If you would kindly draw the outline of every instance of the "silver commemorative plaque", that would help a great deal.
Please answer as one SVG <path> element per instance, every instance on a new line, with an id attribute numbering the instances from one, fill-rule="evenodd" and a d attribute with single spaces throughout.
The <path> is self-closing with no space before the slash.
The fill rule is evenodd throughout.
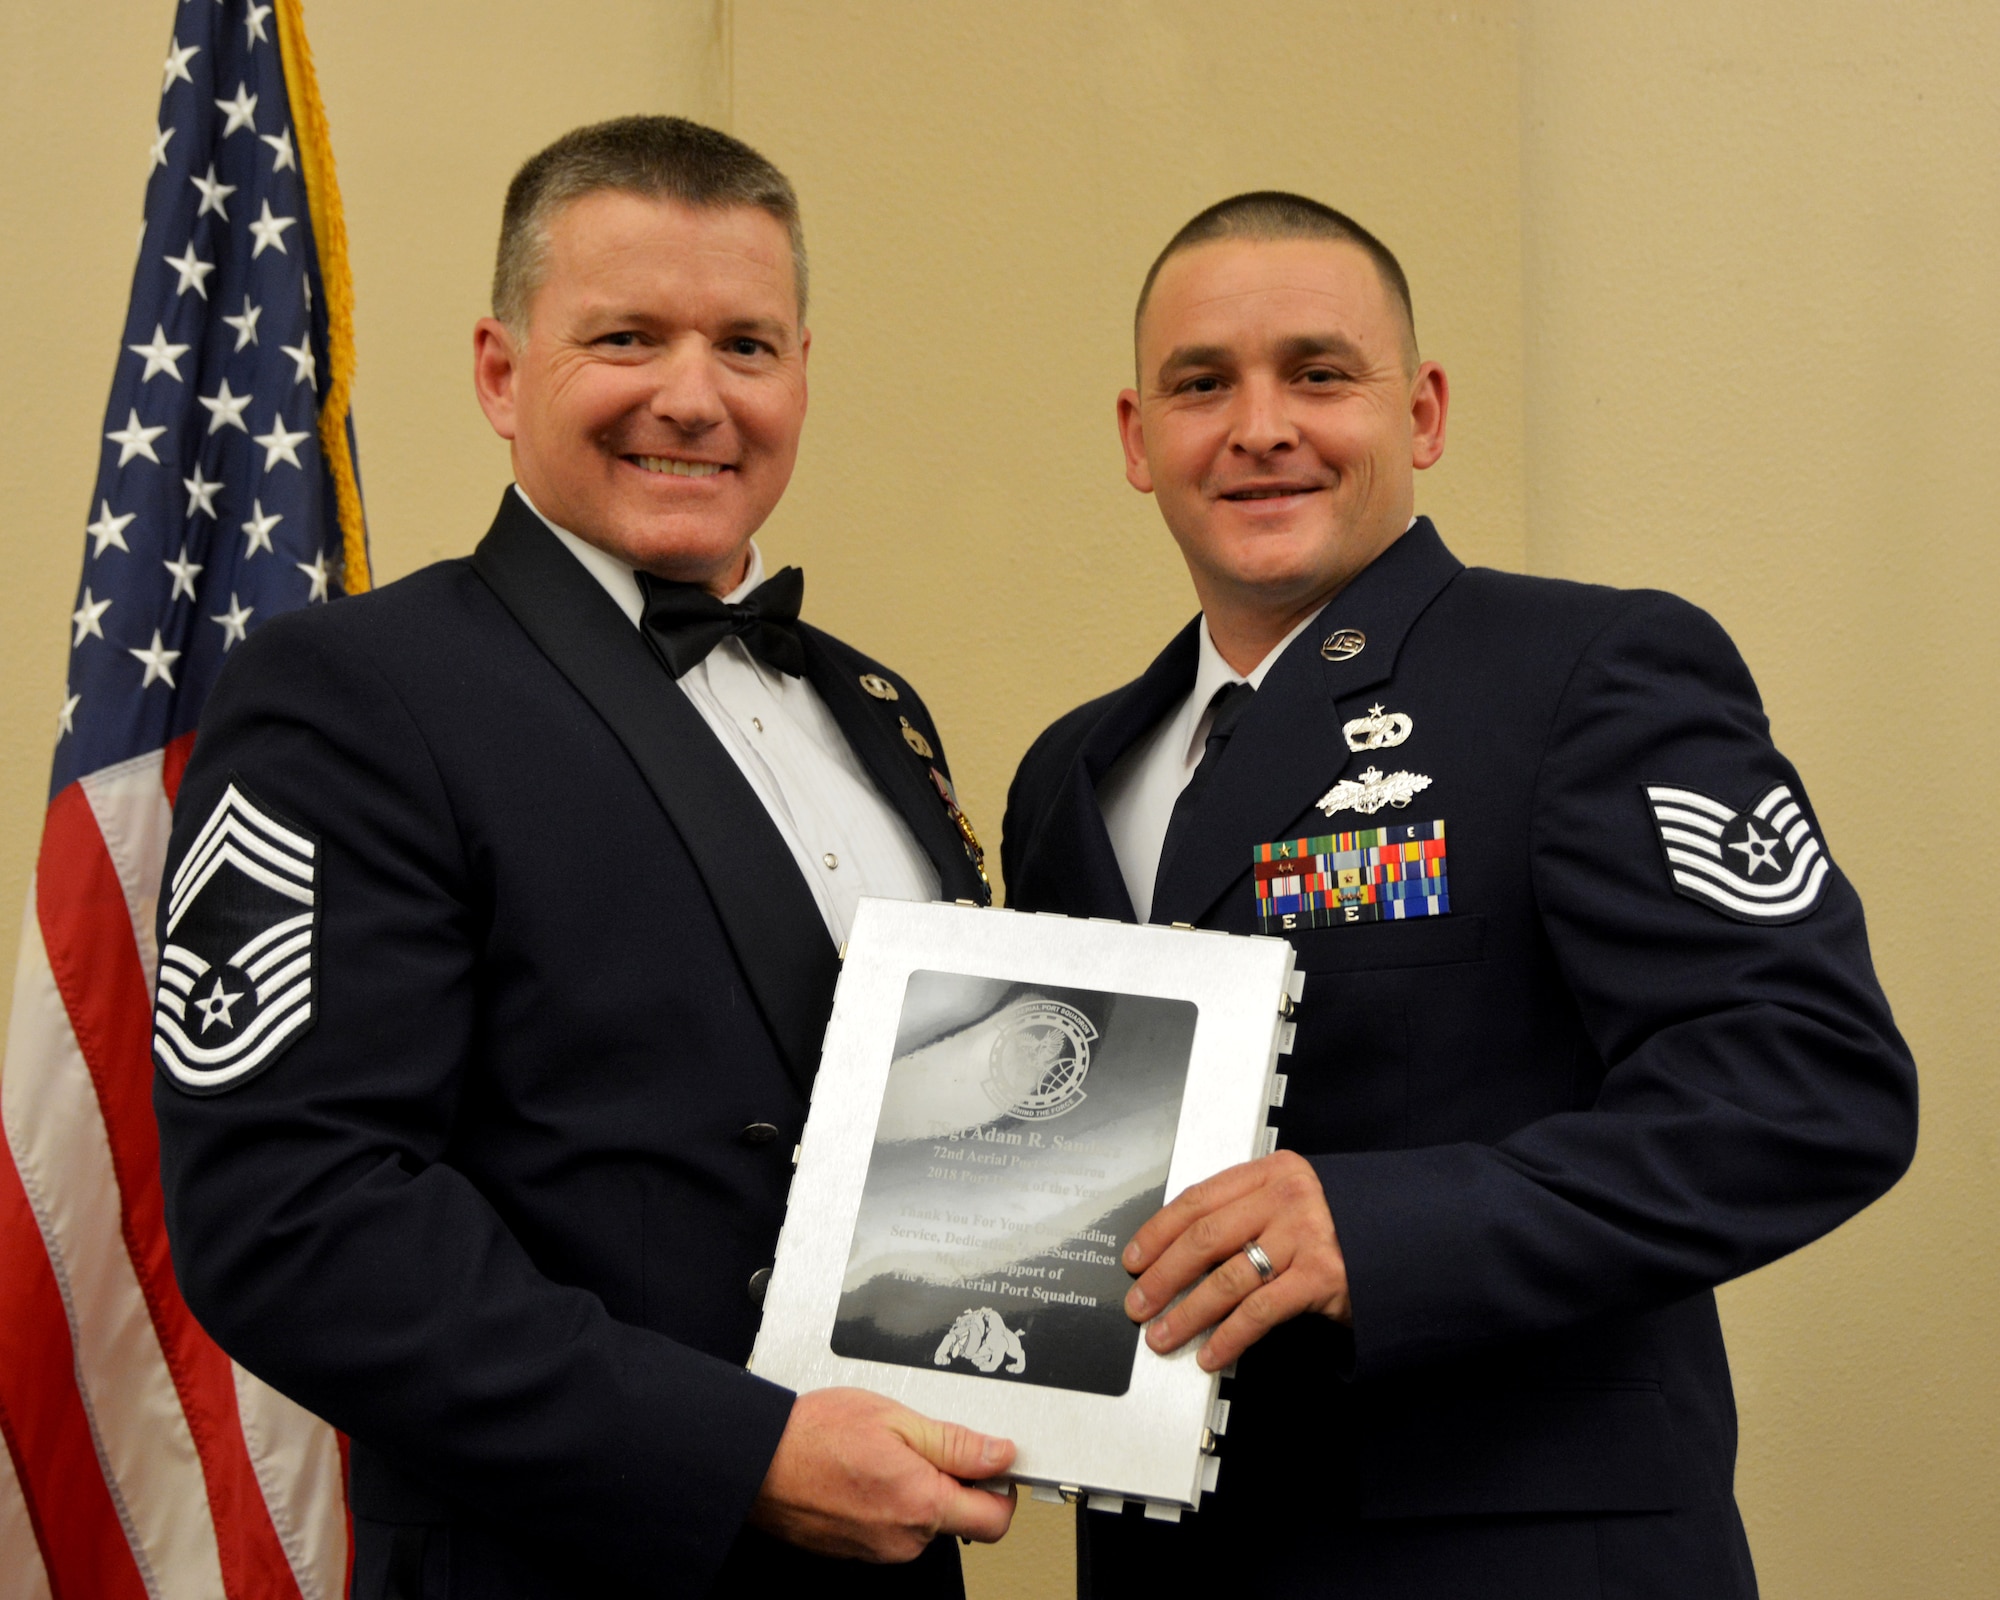
<path id="1" fill-rule="evenodd" d="M 1270 1147 L 1267 1119 L 1295 976 L 1287 942 L 941 905 L 864 900 L 848 946 L 752 1365 L 759 1374 L 801 1390 L 848 1383 L 888 1394 L 917 1409 L 1015 1439 L 1020 1481 L 1109 1499 L 1142 1498 L 1160 1512 L 1193 1505 L 1216 1483 L 1217 1379 L 1194 1364 L 1192 1347 L 1164 1358 L 1148 1350 L 1121 1305 L 1131 1280 L 1118 1262 L 1125 1242 L 1173 1192 Z"/>

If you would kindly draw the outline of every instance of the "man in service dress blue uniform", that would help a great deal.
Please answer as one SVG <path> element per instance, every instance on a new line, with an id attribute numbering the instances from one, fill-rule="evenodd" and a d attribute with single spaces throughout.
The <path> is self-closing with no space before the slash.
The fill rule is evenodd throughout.
<path id="1" fill-rule="evenodd" d="M 1013 1448 L 851 1389 L 796 1395 L 745 1372 L 844 939 L 859 894 L 984 899 L 977 846 L 956 807 L 935 728 L 907 681 L 798 619 L 797 570 L 764 579 L 753 537 L 789 481 L 806 404 L 805 264 L 793 191 L 771 164 L 732 138 L 671 118 L 633 118 L 576 131 L 529 162 L 509 189 L 490 316 L 475 331 L 475 386 L 517 478 L 479 549 L 365 596 L 278 620 L 246 641 L 212 696 L 180 795 L 161 906 L 157 1098 L 170 1241 L 189 1305 L 234 1358 L 350 1435 L 356 1595 L 380 1598 L 756 1594 L 960 1595 L 956 1536 L 1000 1538 L 1012 1501 L 962 1482 L 1003 1472 Z"/>
<path id="2" fill-rule="evenodd" d="M 1756 1583 L 1732 1489 L 1736 1419 L 1712 1287 L 1819 1237 L 1889 1188 L 1912 1158 L 1914 1069 L 1873 974 L 1858 898 L 1832 859 L 1797 772 L 1773 746 L 1752 678 L 1719 626 L 1681 600 L 1463 568 L 1413 505 L 1413 476 L 1444 449 L 1445 374 L 1418 357 L 1405 277 L 1387 249 L 1348 218 L 1296 195 L 1258 194 L 1223 202 L 1183 228 L 1149 275 L 1136 322 L 1138 381 L 1117 403 L 1129 481 L 1155 495 L 1203 608 L 1138 680 L 1058 720 L 1024 758 L 1010 795 L 1003 850 L 1011 906 L 1288 937 L 1306 977 L 1276 1152 L 1192 1187 L 1142 1227 L 1126 1249 L 1130 1313 L 1161 1352 L 1208 1333 L 1198 1361 L 1235 1375 L 1217 1493 L 1178 1525 L 1089 1511 L 1078 1517 L 1082 1592 L 1095 1597 L 1206 1593 L 1428 1600 L 1751 1597 Z"/>

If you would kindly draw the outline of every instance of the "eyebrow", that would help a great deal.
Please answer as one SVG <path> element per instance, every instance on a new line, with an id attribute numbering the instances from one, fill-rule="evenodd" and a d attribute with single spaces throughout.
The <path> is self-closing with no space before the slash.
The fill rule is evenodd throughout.
<path id="1" fill-rule="evenodd" d="M 1366 358 L 1360 347 L 1340 332 L 1296 336 L 1283 340 L 1277 349 L 1282 363 L 1289 364 L 1323 355 L 1348 364 L 1363 364 Z M 1170 352 L 1159 367 L 1157 377 L 1162 381 L 1189 369 L 1230 365 L 1235 357 L 1229 348 L 1221 345 L 1183 345 Z"/>

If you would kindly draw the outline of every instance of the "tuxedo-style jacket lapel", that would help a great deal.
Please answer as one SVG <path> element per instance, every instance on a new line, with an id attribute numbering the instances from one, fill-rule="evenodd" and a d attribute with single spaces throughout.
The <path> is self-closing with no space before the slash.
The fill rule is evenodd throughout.
<path id="1" fill-rule="evenodd" d="M 1111 765 L 1191 691 L 1199 653 L 1197 616 L 1176 636 L 1139 678 L 1111 696 L 1065 772 L 1058 796 L 1025 854 L 1032 880 L 1010 887 L 1010 898 L 1034 905 L 1057 904 L 1067 915 L 1136 921 L 1134 908 L 1103 819 L 1097 788 Z"/>
<path id="2" fill-rule="evenodd" d="M 641 636 L 602 588 L 510 490 L 471 564 L 522 628 L 620 740 L 680 836 L 705 884 L 751 991 L 793 1077 L 809 1093 L 840 964 L 818 906 L 764 806 L 693 704 L 669 680 Z"/>
<path id="3" fill-rule="evenodd" d="M 823 633 L 806 625 L 798 630 L 805 649 L 807 677 L 885 797 L 898 810 L 938 870 L 942 898 L 988 904 L 991 892 L 974 868 L 963 841 L 928 773 L 936 760 L 918 756 L 904 738 L 892 703 L 874 699 L 861 689 L 859 676 L 836 658 Z"/>
<path id="4" fill-rule="evenodd" d="M 1231 886 L 1249 873 L 1254 846 L 1282 837 L 1351 764 L 1358 770 L 1367 762 L 1347 750 L 1342 724 L 1366 712 L 1365 695 L 1392 675 L 1399 650 L 1413 622 L 1463 566 L 1448 552 L 1429 520 L 1421 518 L 1327 606 L 1275 663 L 1223 751 L 1172 861 L 1164 861 L 1151 912 L 1151 921 L 1198 923 Z M 1342 633 L 1362 635 L 1363 648 L 1345 659 L 1327 660 L 1325 642 Z"/>

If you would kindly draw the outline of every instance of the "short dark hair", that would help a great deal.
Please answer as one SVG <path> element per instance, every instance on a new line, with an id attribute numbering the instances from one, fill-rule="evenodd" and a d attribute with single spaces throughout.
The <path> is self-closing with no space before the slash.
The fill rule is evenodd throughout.
<path id="1" fill-rule="evenodd" d="M 1353 244 L 1366 253 L 1404 312 L 1407 333 L 1406 357 L 1412 371 L 1417 363 L 1413 303 L 1407 278 L 1395 255 L 1374 234 L 1345 214 L 1309 197 L 1282 191 L 1253 191 L 1226 198 L 1201 211 L 1178 230 L 1154 261 L 1144 281 L 1134 314 L 1135 345 L 1139 326 L 1157 278 L 1165 263 L 1178 253 L 1199 244 L 1220 239 L 1273 240 L 1316 239 Z"/>
<path id="2" fill-rule="evenodd" d="M 492 290 L 492 314 L 518 333 L 525 330 L 528 308 L 544 271 L 549 224 L 562 209 L 587 195 L 603 191 L 621 191 L 702 208 L 749 206 L 762 210 L 785 226 L 790 240 L 799 313 L 803 319 L 807 300 L 807 258 L 797 198 L 790 182 L 766 157 L 728 134 L 676 116 L 628 116 L 572 130 L 529 159 L 511 180 L 505 201 Z"/>

